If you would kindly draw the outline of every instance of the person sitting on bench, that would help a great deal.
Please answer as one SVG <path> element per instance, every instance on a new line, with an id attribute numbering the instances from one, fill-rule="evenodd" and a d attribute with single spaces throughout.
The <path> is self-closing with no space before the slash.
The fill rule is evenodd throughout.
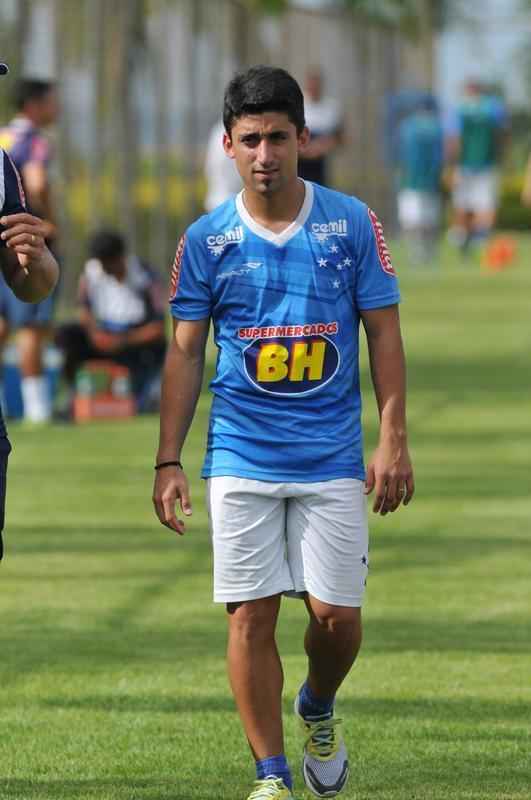
<path id="1" fill-rule="evenodd" d="M 139 411 L 152 410 L 153 400 L 152 383 L 158 378 L 165 356 L 166 342 L 164 321 L 165 307 L 165 293 L 161 280 L 155 271 L 128 250 L 125 238 L 115 230 L 100 230 L 89 239 L 87 260 L 79 282 L 79 322 L 68 323 L 58 328 L 54 341 L 64 355 L 63 376 L 70 390 L 68 400 L 69 407 L 73 396 L 76 373 L 86 360 L 105 359 L 129 367 L 133 391 Z"/>

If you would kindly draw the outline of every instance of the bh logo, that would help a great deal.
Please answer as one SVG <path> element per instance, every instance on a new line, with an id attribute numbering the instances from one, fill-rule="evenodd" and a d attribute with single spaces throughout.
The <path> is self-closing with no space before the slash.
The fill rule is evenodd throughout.
<path id="1" fill-rule="evenodd" d="M 253 341 L 243 352 L 245 371 L 252 384 L 266 393 L 283 396 L 299 396 L 318 391 L 334 377 L 339 367 L 340 359 L 339 351 L 332 340 L 322 335 L 298 339 L 291 338 L 259 339 Z"/>

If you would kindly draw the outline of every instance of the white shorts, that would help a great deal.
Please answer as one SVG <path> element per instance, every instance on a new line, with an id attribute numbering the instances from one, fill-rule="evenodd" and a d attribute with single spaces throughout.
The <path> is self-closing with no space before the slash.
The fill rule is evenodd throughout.
<path id="1" fill-rule="evenodd" d="M 351 607 L 361 607 L 368 570 L 368 533 L 366 500 L 363 481 L 347 478 L 311 483 L 275 483 L 228 476 L 207 479 L 207 506 L 210 519 L 214 553 L 214 602 L 230 603 L 256 599 L 283 593 L 291 594 L 307 592 L 327 604 Z"/>
<path id="2" fill-rule="evenodd" d="M 459 173 L 456 178 L 456 182 L 452 200 L 454 207 L 460 210 L 476 213 L 492 212 L 496 210 L 498 197 L 498 174 L 496 170 L 491 169 L 476 173 Z"/>
<path id="3" fill-rule="evenodd" d="M 441 207 L 440 196 L 434 192 L 411 190 L 413 189 L 402 189 L 398 195 L 398 215 L 400 226 L 405 229 L 418 228 L 436 228 L 440 225 Z"/>

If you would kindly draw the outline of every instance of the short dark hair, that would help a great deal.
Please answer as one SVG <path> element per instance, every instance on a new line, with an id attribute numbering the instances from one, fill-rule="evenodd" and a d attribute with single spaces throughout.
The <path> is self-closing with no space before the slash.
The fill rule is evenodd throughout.
<path id="1" fill-rule="evenodd" d="M 13 101 L 16 108 L 19 111 L 23 110 L 27 102 L 35 100 L 39 100 L 44 97 L 50 92 L 56 88 L 56 84 L 52 81 L 28 78 L 17 81 L 13 93 Z"/>
<path id="2" fill-rule="evenodd" d="M 116 231 L 109 229 L 102 229 L 91 235 L 88 241 L 88 257 L 97 259 L 104 263 L 122 257 L 126 254 L 127 250 L 126 242 L 124 237 Z"/>
<path id="3" fill-rule="evenodd" d="M 240 117 L 250 114 L 259 114 L 269 111 L 286 113 L 290 121 L 295 125 L 298 134 L 302 133 L 305 126 L 303 94 L 298 83 L 288 72 L 281 68 L 259 65 L 252 67 L 244 72 L 236 74 L 227 86 L 224 97 L 223 120 L 226 131 L 229 137 L 234 124 Z"/>

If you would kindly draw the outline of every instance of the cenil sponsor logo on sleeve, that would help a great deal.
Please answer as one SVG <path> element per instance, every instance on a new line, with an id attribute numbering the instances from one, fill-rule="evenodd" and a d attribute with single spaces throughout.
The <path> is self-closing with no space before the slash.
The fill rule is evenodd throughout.
<path id="1" fill-rule="evenodd" d="M 241 328 L 238 332 L 239 339 L 250 341 L 243 351 L 244 368 L 248 378 L 253 385 L 266 393 L 284 396 L 296 396 L 305 395 L 319 390 L 333 379 L 339 367 L 340 361 L 339 351 L 331 337 L 338 333 L 338 322 Z"/>

